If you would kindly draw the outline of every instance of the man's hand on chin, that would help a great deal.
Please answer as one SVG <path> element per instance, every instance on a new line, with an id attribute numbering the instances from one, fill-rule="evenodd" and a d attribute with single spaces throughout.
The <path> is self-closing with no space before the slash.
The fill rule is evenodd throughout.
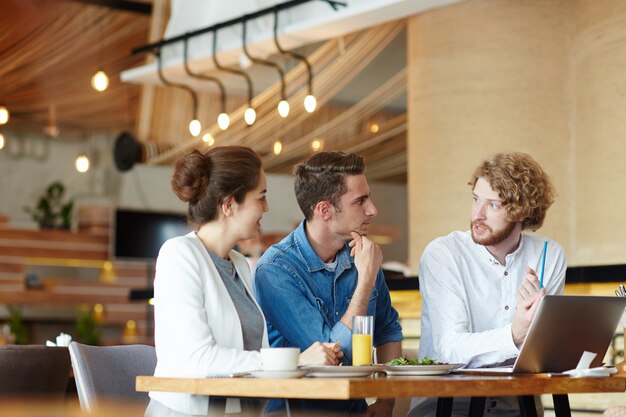
<path id="1" fill-rule="evenodd" d="M 377 399 L 376 402 L 369 406 L 363 414 L 364 417 L 387 417 L 392 416 L 393 409 L 395 400 L 391 399 Z"/>

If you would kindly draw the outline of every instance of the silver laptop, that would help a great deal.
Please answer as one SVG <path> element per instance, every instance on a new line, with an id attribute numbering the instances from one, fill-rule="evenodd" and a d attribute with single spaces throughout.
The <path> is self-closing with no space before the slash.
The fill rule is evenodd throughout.
<path id="1" fill-rule="evenodd" d="M 527 336 L 513 367 L 513 373 L 562 372 L 576 367 L 584 351 L 592 352 L 597 354 L 590 367 L 601 366 L 603 359 L 614 336 L 622 315 L 626 307 L 626 297 L 580 296 L 548 295 L 543 299 L 531 324 Z"/>

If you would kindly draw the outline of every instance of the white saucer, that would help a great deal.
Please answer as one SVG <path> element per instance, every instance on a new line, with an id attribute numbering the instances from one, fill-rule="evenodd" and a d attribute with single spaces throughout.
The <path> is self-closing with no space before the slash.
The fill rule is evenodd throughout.
<path id="1" fill-rule="evenodd" d="M 265 371 L 261 370 L 249 372 L 251 373 L 249 374 L 256 378 L 271 379 L 299 378 L 300 378 L 308 374 L 310 372 L 307 370 L 302 370 L 298 370 L 288 371 Z"/>

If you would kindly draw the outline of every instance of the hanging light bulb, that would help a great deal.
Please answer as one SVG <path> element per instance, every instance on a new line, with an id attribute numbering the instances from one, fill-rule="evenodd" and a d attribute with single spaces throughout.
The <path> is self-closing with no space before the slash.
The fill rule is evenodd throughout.
<path id="1" fill-rule="evenodd" d="M 6 124 L 9 120 L 10 118 L 10 114 L 6 106 L 4 105 L 0 105 L 0 125 Z"/>
<path id="2" fill-rule="evenodd" d="M 90 162 L 88 157 L 84 154 L 80 154 L 76 159 L 75 162 L 75 166 L 76 170 L 80 173 L 85 173 L 89 170 Z"/>
<path id="3" fill-rule="evenodd" d="M 304 105 L 305 109 L 308 113 L 311 113 L 315 111 L 316 107 L 317 104 L 316 99 L 313 95 L 310 94 L 305 97 L 304 101 Z"/>
<path id="4" fill-rule="evenodd" d="M 189 66 L 188 38 L 185 38 L 183 47 L 184 65 L 185 72 L 191 77 L 195 79 L 206 80 L 216 83 L 220 89 L 221 109 L 221 113 L 218 115 L 217 122 L 221 130 L 225 130 L 228 129 L 231 120 L 225 110 L 226 108 L 226 94 L 224 85 L 218 78 L 197 73 L 194 73 Z M 192 91 L 192 95 L 194 114 L 194 118 L 196 118 L 198 103 L 196 94 Z M 212 136 L 208 133 L 203 136 L 203 140 L 207 143 L 207 138 Z"/>
<path id="5" fill-rule="evenodd" d="M 244 119 L 246 123 L 250 126 L 253 125 L 256 119 L 256 113 L 255 109 L 250 106 L 245 110 L 244 115 Z"/>
<path id="6" fill-rule="evenodd" d="M 290 109 L 289 102 L 288 104 L 287 100 L 283 99 L 278 104 L 278 111 L 279 115 L 283 118 L 285 118 L 289 115 Z"/>
<path id="7" fill-rule="evenodd" d="M 202 127 L 200 122 L 199 120 L 194 118 L 189 124 L 189 132 L 190 132 L 192 136 L 197 137 L 200 133 Z"/>
<path id="8" fill-rule="evenodd" d="M 4 148 L 5 144 L 5 139 L 4 135 L 0 132 L 0 150 Z"/>
<path id="9" fill-rule="evenodd" d="M 213 146 L 215 142 L 215 140 L 213 136 L 209 133 L 205 133 L 202 137 L 203 143 L 204 141 L 207 145 L 208 146 Z"/>
<path id="10" fill-rule="evenodd" d="M 91 83 L 92 87 L 93 88 L 97 91 L 102 92 L 106 90 L 108 88 L 109 84 L 109 78 L 104 71 L 100 70 L 98 70 L 91 79 Z"/>
<path id="11" fill-rule="evenodd" d="M 323 142 L 321 139 L 317 138 L 313 140 L 311 146 L 313 150 L 313 151 L 317 152 L 318 151 L 322 148 L 323 144 Z"/>
<path id="12" fill-rule="evenodd" d="M 217 121 L 219 128 L 224 131 L 228 129 L 230 123 L 230 119 L 228 114 L 224 112 L 223 112 L 219 114 Z"/>
<path id="13" fill-rule="evenodd" d="M 282 151 L 283 146 L 281 142 L 282 141 L 276 141 L 273 146 L 273 152 L 275 155 L 279 155 Z"/>
<path id="14" fill-rule="evenodd" d="M 256 112 L 251 104 L 253 97 L 253 85 L 250 76 L 244 71 L 239 70 L 221 65 L 217 57 L 217 49 L 218 31 L 217 29 L 213 32 L 212 53 L 213 61 L 216 68 L 222 71 L 232 73 L 245 78 L 248 89 L 248 107 L 244 113 L 244 119 L 247 124 L 250 125 L 254 124 L 256 117 Z M 222 89 L 222 113 L 225 113 L 225 95 Z"/>
<path id="15" fill-rule="evenodd" d="M 306 65 L 308 76 L 308 94 L 304 100 L 304 104 L 305 110 L 309 113 L 314 112 L 317 104 L 316 99 L 313 95 L 313 72 L 310 64 L 306 57 L 297 53 L 283 49 L 280 44 L 278 38 L 278 31 L 279 9 L 275 9 L 274 12 L 273 39 L 277 50 L 282 54 L 301 60 Z"/>

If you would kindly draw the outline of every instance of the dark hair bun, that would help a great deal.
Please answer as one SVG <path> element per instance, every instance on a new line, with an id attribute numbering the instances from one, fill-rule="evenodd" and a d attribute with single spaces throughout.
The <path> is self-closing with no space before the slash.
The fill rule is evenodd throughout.
<path id="1" fill-rule="evenodd" d="M 181 201 L 193 204 L 197 202 L 203 197 L 206 192 L 211 172 L 211 164 L 210 157 L 196 150 L 194 150 L 177 161 L 174 174 L 172 178 L 172 189 Z"/>

